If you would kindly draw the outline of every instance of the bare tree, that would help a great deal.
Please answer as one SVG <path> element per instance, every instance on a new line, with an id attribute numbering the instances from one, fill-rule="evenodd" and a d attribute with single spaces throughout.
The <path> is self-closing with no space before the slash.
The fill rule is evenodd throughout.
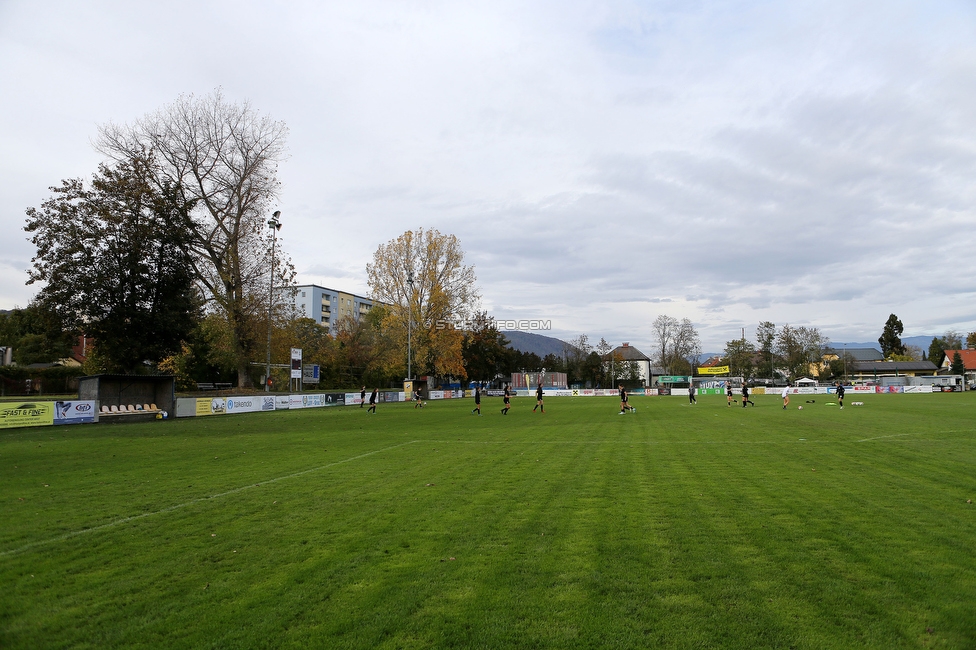
<path id="1" fill-rule="evenodd" d="M 197 206 L 192 214 L 190 246 L 193 254 L 196 277 L 205 296 L 228 320 L 237 367 L 239 387 L 252 385 L 247 363 L 255 356 L 260 338 L 260 322 L 268 307 L 270 248 L 265 218 L 278 194 L 277 165 L 285 156 L 286 125 L 252 109 L 248 103 L 228 104 L 219 90 L 205 97 L 182 95 L 172 104 L 127 125 L 107 124 L 100 127 L 96 148 L 116 161 L 133 160 L 151 151 L 159 163 L 159 186 L 168 183 L 180 189 L 186 202 Z M 278 261 L 276 285 L 291 284 L 295 275 L 289 261 Z"/>
<path id="2" fill-rule="evenodd" d="M 659 315 L 654 321 L 652 325 L 655 344 L 655 355 L 657 364 L 664 368 L 668 374 L 672 374 L 672 353 L 681 323 L 675 318 L 665 315 Z"/>
<path id="3" fill-rule="evenodd" d="M 652 324 L 655 344 L 656 362 L 665 369 L 669 374 L 673 374 L 676 370 L 689 370 L 696 364 L 701 354 L 700 337 L 689 319 L 685 318 L 681 320 L 665 315 L 659 315 Z"/>

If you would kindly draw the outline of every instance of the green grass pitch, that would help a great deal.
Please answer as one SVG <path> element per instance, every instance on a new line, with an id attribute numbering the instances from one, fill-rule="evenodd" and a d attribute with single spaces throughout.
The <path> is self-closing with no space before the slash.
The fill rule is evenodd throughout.
<path id="1" fill-rule="evenodd" d="M 632 397 L 638 413 L 621 416 L 612 398 L 550 398 L 545 415 L 531 412 L 534 400 L 516 397 L 511 415 L 500 415 L 501 399 L 485 399 L 483 418 L 471 414 L 472 399 L 428 403 L 423 411 L 404 404 L 381 404 L 374 416 L 355 406 L 168 421 L 0 431 L 0 648 L 976 648 L 976 504 L 976 393 L 963 394 L 850 396 L 845 410 L 795 396 L 788 412 L 774 396 L 756 396 L 757 408 L 726 407 L 724 397 L 700 397 L 695 407 L 680 397 Z"/>

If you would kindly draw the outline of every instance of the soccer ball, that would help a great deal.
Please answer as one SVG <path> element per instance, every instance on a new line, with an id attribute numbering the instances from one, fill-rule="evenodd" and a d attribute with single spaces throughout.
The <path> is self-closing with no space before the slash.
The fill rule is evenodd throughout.
<path id="1" fill-rule="evenodd" d="M 802 410 L 803 408 L 802 404 L 801 406 L 798 406 L 798 410 Z"/>

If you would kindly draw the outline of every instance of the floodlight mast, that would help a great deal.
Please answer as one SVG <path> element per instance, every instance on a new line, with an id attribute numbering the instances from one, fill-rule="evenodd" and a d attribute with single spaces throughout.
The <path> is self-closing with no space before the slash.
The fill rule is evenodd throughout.
<path id="1" fill-rule="evenodd" d="M 408 271 L 407 283 L 409 287 L 407 304 L 408 308 L 408 373 L 407 381 L 412 380 L 412 339 L 412 303 L 414 280 L 414 273 L 412 269 Z"/>
<path id="2" fill-rule="evenodd" d="M 272 215 L 272 217 L 267 223 L 272 232 L 271 264 L 269 290 L 268 326 L 267 341 L 266 371 L 265 380 L 265 391 L 270 393 L 271 349 L 272 322 L 275 252 L 276 236 L 282 225 L 279 220 L 281 212 L 276 210 Z"/>

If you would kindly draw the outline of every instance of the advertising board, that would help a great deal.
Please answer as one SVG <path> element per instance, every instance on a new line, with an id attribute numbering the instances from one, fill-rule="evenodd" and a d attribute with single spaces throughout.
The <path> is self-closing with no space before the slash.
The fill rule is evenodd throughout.
<path id="1" fill-rule="evenodd" d="M 71 401 L 58 401 L 54 403 L 54 424 L 59 425 L 89 423 L 95 422 L 97 410 L 95 401 L 91 400 L 75 400 Z"/>
<path id="2" fill-rule="evenodd" d="M 344 405 L 345 401 L 345 393 L 328 393 L 323 395 L 324 402 L 324 406 L 328 407 L 331 406 L 340 406 Z"/>
<path id="3" fill-rule="evenodd" d="M 0 408 L 0 429 L 9 428 L 54 425 L 54 402 L 24 402 L 12 402 L 3 404 Z"/>
<path id="4" fill-rule="evenodd" d="M 274 404 L 275 410 L 281 410 L 290 408 L 290 395 L 274 395 Z"/>
<path id="5" fill-rule="evenodd" d="M 230 397 L 226 398 L 226 412 L 230 414 L 234 413 L 270 411 L 275 409 L 275 398 L 272 396 L 245 396 L 241 397 Z"/>
<path id="6" fill-rule="evenodd" d="M 196 398 L 196 416 L 202 416 L 217 415 L 226 413 L 226 398 Z"/>

